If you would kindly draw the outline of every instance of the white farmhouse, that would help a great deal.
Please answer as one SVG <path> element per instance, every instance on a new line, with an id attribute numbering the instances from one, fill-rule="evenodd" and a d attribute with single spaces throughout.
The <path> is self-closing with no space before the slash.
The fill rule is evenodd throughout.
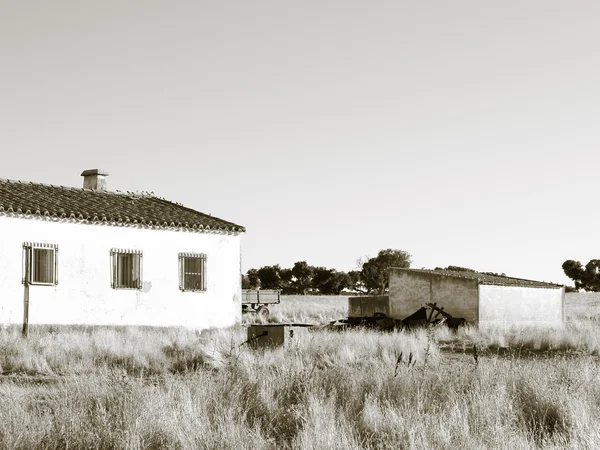
<path id="1" fill-rule="evenodd" d="M 87 170 L 82 173 L 84 177 L 83 189 L 0 179 L 0 323 L 5 324 L 60 324 L 182 326 L 197 329 L 229 326 L 241 320 L 241 237 L 245 231 L 244 227 L 194 210 L 149 194 L 113 192 L 106 190 L 106 172 L 99 170 Z"/>

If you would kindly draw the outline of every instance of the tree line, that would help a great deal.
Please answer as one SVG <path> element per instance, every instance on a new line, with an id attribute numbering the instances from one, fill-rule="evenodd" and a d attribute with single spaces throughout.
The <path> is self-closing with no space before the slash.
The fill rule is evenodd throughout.
<path id="1" fill-rule="evenodd" d="M 359 259 L 357 270 L 346 272 L 320 266 L 313 266 L 304 261 L 298 261 L 290 268 L 283 268 L 278 265 L 264 266 L 258 269 L 251 269 L 242 275 L 242 289 L 272 289 L 281 290 L 283 294 L 290 295 L 294 294 L 301 295 L 311 294 L 338 295 L 345 290 L 366 294 L 371 294 L 383 295 L 388 289 L 388 271 L 390 267 L 410 268 L 412 257 L 408 252 L 402 250 L 386 249 L 378 252 L 377 256 L 371 258 Z M 600 260 L 591 260 L 584 266 L 580 261 L 568 260 L 561 265 L 567 277 L 573 280 L 575 286 L 566 286 L 566 292 L 572 292 L 582 290 L 596 292 L 600 292 Z M 458 266 L 449 266 L 444 268 L 436 267 L 435 270 L 444 270 L 478 272 L 475 270 Z M 480 272 L 485 274 L 503 276 L 505 273 L 485 272 Z"/>
<path id="2" fill-rule="evenodd" d="M 405 251 L 392 249 L 386 249 L 378 252 L 377 256 L 370 258 L 359 259 L 357 270 L 346 272 L 320 266 L 313 266 L 304 261 L 298 261 L 290 268 L 283 268 L 278 265 L 264 266 L 258 269 L 250 269 L 242 277 L 242 289 L 272 289 L 281 290 L 282 294 L 289 295 L 295 294 L 302 295 L 310 294 L 339 295 L 344 289 L 365 294 L 382 294 L 388 289 L 388 271 L 390 267 L 409 268 L 412 261 L 409 253 Z"/>

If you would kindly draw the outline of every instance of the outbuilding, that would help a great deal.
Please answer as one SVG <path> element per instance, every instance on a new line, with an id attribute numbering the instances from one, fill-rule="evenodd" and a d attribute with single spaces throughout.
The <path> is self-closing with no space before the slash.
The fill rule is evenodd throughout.
<path id="1" fill-rule="evenodd" d="M 389 315 L 396 319 L 403 319 L 412 314 L 425 303 L 436 303 L 454 317 L 466 319 L 470 323 L 481 328 L 502 327 L 565 327 L 564 301 L 565 291 L 563 285 L 517 278 L 464 271 L 433 270 L 392 268 L 389 273 Z"/>
<path id="2" fill-rule="evenodd" d="M 241 321 L 241 237 L 245 231 L 244 227 L 166 200 L 149 193 L 115 192 L 106 189 L 106 171 L 92 169 L 83 172 L 83 188 L 76 188 L 0 179 L 0 323 L 7 325 L 24 323 L 43 324 L 180 326 L 196 329 L 228 326 Z"/>

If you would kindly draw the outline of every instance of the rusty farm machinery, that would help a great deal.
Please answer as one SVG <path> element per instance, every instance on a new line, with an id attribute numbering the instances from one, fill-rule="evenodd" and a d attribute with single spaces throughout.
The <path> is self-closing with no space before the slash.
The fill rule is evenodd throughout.
<path id="1" fill-rule="evenodd" d="M 381 331 L 408 330 L 420 328 L 427 328 L 445 326 L 455 330 L 467 322 L 462 318 L 455 318 L 435 303 L 426 303 L 414 313 L 401 320 L 394 319 L 382 312 L 375 312 L 372 316 L 358 317 L 351 317 L 330 322 L 329 324 L 320 326 L 311 324 L 281 323 L 271 324 L 251 324 L 248 328 L 248 338 L 247 343 L 254 348 L 259 348 L 267 346 L 281 346 L 287 340 L 293 337 L 296 329 L 296 333 L 303 329 L 308 330 L 312 329 L 316 330 L 321 329 L 340 331 L 361 327 Z"/>
<path id="2" fill-rule="evenodd" d="M 330 322 L 327 328 L 332 329 L 342 329 L 354 327 L 358 327 L 373 328 L 381 330 L 410 329 L 425 327 L 431 327 L 446 326 L 452 329 L 456 329 L 466 323 L 465 318 L 456 318 L 444 311 L 444 307 L 438 306 L 437 303 L 425 303 L 416 312 L 401 320 L 391 318 L 383 312 L 374 312 L 371 316 L 359 317 L 351 317 Z"/>
<path id="3" fill-rule="evenodd" d="M 342 331 L 349 329 L 362 327 L 381 331 L 406 330 L 428 327 L 446 326 L 455 330 L 466 322 L 464 318 L 455 318 L 436 303 L 426 303 L 414 313 L 401 320 L 394 319 L 382 312 L 374 312 L 371 316 L 353 317 L 333 321 L 326 325 L 287 323 L 261 324 L 252 324 L 248 326 L 248 338 L 247 343 L 254 348 L 261 348 L 267 346 L 281 346 L 286 341 L 302 330 L 319 329 Z"/>

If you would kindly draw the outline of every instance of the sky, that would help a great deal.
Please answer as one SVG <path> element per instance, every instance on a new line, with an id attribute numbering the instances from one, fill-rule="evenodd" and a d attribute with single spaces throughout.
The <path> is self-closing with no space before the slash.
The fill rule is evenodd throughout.
<path id="1" fill-rule="evenodd" d="M 261 1 L 14 1 L 0 0 L 0 177 L 79 187 L 84 169 L 103 168 L 111 174 L 106 181 L 110 190 L 147 191 L 246 227 L 243 243 L 243 270 L 274 264 L 290 268 L 296 260 L 340 270 L 356 270 L 358 259 L 390 247 L 411 253 L 412 267 L 461 266 L 518 277 L 572 284 L 560 268 L 565 259 L 587 262 L 600 256 L 597 225 L 600 221 L 597 193 L 600 176 L 600 1 L 509 0 L 360 1 L 349 0 Z"/>

